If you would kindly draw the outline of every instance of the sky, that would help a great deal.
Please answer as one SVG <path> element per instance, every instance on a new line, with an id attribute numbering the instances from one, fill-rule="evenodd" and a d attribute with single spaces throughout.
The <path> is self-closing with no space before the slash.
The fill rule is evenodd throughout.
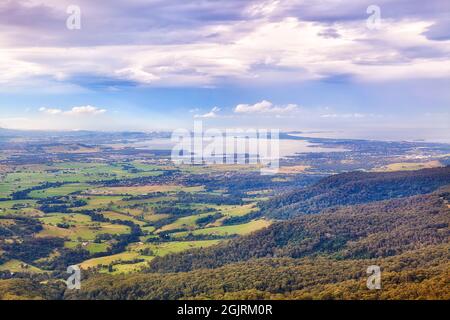
<path id="1" fill-rule="evenodd" d="M 272 128 L 351 138 L 390 139 L 423 139 L 433 141 L 450 141 L 450 2 L 446 0 L 355 0 L 351 1 L 331 0 L 226 0 L 116 0 L 100 1 L 78 0 L 0 0 L 0 128 L 44 130 L 119 130 L 150 131 L 192 127 L 195 121 L 202 121 L 207 127 L 228 128 Z"/>

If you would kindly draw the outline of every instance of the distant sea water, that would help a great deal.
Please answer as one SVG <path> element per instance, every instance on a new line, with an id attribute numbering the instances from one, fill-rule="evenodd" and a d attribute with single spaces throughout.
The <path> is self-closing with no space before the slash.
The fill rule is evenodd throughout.
<path id="1" fill-rule="evenodd" d="M 308 153 L 331 152 L 342 152 L 347 151 L 346 149 L 333 147 L 334 148 L 324 147 L 318 144 L 311 143 L 305 140 L 287 139 L 279 139 L 279 156 L 283 158 L 296 155 L 298 153 Z M 171 150 L 176 144 L 169 139 L 164 139 L 160 138 L 156 139 L 143 141 L 132 143 L 131 146 L 137 148 L 141 149 L 154 150 Z M 254 139 L 236 139 L 236 144 L 255 143 L 259 143 Z M 233 150 L 233 146 L 229 144 L 225 146 L 226 150 Z M 217 150 L 221 148 L 217 148 Z"/>
<path id="2" fill-rule="evenodd" d="M 438 143 L 443 143 L 450 144 L 450 123 L 449 128 L 445 130 L 440 128 L 441 129 L 401 129 L 371 130 L 349 131 L 335 131 L 311 132 L 293 133 L 289 135 L 300 137 L 344 139 L 358 139 L 380 141 L 404 141 L 415 142 Z"/>

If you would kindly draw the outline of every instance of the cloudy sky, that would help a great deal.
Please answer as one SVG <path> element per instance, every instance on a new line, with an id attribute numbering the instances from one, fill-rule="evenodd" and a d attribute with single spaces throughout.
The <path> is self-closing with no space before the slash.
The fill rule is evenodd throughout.
<path id="1" fill-rule="evenodd" d="M 116 0 L 100 1 L 78 0 L 0 0 L 0 127 L 30 129 L 158 130 L 192 126 L 193 121 L 202 120 L 210 127 L 259 127 L 306 131 L 323 131 L 350 137 L 450 140 L 450 2 L 446 0 L 355 0 L 351 1 L 329 0 L 226 0 Z"/>

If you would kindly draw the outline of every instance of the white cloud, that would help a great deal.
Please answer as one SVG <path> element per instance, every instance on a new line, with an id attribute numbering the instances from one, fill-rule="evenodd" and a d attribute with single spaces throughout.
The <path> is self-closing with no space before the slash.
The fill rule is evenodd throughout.
<path id="1" fill-rule="evenodd" d="M 115 72 L 120 78 L 137 82 L 139 83 L 148 84 L 152 83 L 160 79 L 160 78 L 152 73 L 147 72 L 141 69 L 143 68 L 139 67 L 128 67 L 130 68 L 126 68 L 119 70 L 115 71 Z"/>
<path id="2" fill-rule="evenodd" d="M 102 109 L 89 105 L 85 105 L 87 106 L 80 106 L 74 107 L 70 110 L 68 111 L 64 111 L 61 109 L 53 108 L 49 108 L 43 107 L 39 108 L 39 111 L 46 114 L 51 115 L 59 115 L 74 116 L 81 115 L 90 116 L 103 114 L 108 110 L 104 109 Z"/>
<path id="3" fill-rule="evenodd" d="M 278 0 L 270 0 L 268 1 L 260 2 L 250 5 L 246 10 L 250 16 L 268 16 L 277 10 L 278 6 L 280 5 L 280 1 Z"/>
<path id="4" fill-rule="evenodd" d="M 298 110 L 300 108 L 295 104 L 289 104 L 285 106 L 275 106 L 272 102 L 265 100 L 261 101 L 252 105 L 248 104 L 240 104 L 235 107 L 234 111 L 235 113 L 256 114 L 266 113 L 271 114 L 275 114 L 279 115 L 293 112 Z"/>
<path id="5" fill-rule="evenodd" d="M 61 109 L 51 108 L 42 107 L 38 110 L 41 112 L 51 115 L 57 115 L 62 113 L 63 111 Z"/>
<path id="6" fill-rule="evenodd" d="M 70 115 L 95 115 L 104 114 L 106 111 L 106 109 L 102 109 L 88 105 L 86 106 L 73 107 L 70 111 L 65 112 L 65 114 Z"/>
<path id="7" fill-rule="evenodd" d="M 8 46 L 7 40 L 0 53 L 0 69 L 6 70 L 0 74 L 0 84 L 10 84 L 26 80 L 53 79 L 57 83 L 74 81 L 80 73 L 101 81 L 107 78 L 120 82 L 127 81 L 149 86 L 214 86 L 230 79 L 247 83 L 283 83 L 294 81 L 313 80 L 342 75 L 365 81 L 380 81 L 396 79 L 425 78 L 447 78 L 450 73 L 450 41 L 431 41 L 422 34 L 432 25 L 434 21 L 414 20 L 383 20 L 383 28 L 376 31 L 368 30 L 363 22 L 343 22 L 336 24 L 304 21 L 289 16 L 275 21 L 263 19 L 242 22 L 237 24 L 215 25 L 221 39 L 207 38 L 197 42 L 181 42 L 174 44 L 130 44 L 95 46 L 76 46 L 69 49 L 62 46 L 18 47 Z M 331 28 L 340 37 L 324 37 L 320 35 Z M 75 84 L 85 85 L 82 79 Z M 0 45 L 3 37 L 9 36 L 0 34 Z M 277 1 L 267 1 L 269 5 Z"/>
<path id="8" fill-rule="evenodd" d="M 221 110 L 219 107 L 213 107 L 210 111 L 204 114 L 198 114 L 194 115 L 194 118 L 215 118 L 219 115 L 216 114 Z"/>

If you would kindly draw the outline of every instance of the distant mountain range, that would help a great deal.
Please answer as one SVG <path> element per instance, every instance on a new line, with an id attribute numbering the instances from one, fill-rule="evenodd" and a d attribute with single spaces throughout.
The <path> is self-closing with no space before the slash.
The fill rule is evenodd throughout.
<path id="1" fill-rule="evenodd" d="M 71 138 L 84 139 L 89 138 L 106 139 L 104 138 L 113 139 L 140 139 L 160 137 L 170 137 L 170 133 L 166 132 L 152 132 L 122 131 L 116 131 L 112 132 L 100 131 L 76 130 L 70 131 L 56 131 L 34 130 L 21 130 L 0 128 L 0 136 L 7 137 L 27 137 L 40 138 L 44 139 L 52 137 L 65 138 Z"/>

